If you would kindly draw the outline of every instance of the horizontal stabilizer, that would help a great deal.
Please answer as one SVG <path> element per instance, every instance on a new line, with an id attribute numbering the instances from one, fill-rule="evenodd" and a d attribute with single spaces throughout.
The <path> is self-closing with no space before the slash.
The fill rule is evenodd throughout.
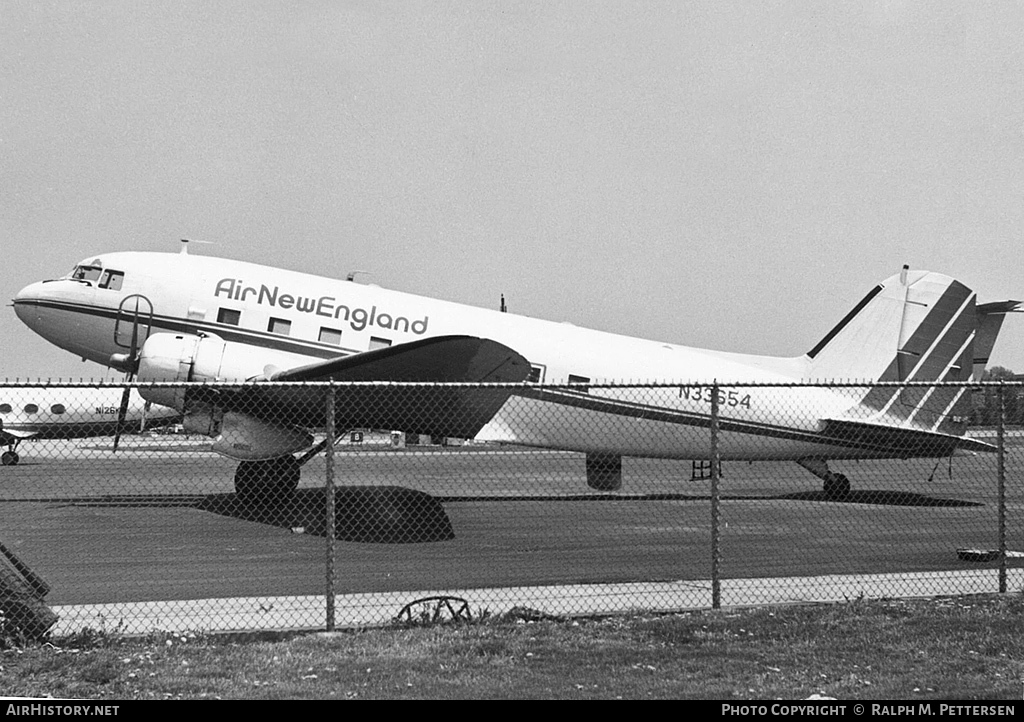
<path id="1" fill-rule="evenodd" d="M 971 438 L 918 429 L 845 419 L 825 419 L 822 435 L 831 438 L 844 445 L 885 451 L 895 457 L 938 457 L 947 456 L 958 450 L 985 452 L 993 452 L 998 447 Z"/>

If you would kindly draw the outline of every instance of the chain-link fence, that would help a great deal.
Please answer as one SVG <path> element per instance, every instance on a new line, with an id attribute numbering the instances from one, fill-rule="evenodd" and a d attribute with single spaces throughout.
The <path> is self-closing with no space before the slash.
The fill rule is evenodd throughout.
<path id="1" fill-rule="evenodd" d="M 0 488 L 0 611 L 23 632 L 194 630 L 317 629 L 505 613 L 573 615 L 891 596 L 924 596 L 1018 590 L 1022 587 L 1024 431 L 1003 421 L 1024 394 L 1023 384 L 954 385 L 575 385 L 283 384 L 0 384 L 3 455 Z M 965 395 L 997 407 L 988 426 L 966 428 L 967 418 L 949 416 Z"/>

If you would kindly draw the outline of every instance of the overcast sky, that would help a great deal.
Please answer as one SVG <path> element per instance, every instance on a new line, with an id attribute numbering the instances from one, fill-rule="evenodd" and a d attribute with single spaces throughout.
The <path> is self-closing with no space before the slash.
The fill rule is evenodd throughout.
<path id="1" fill-rule="evenodd" d="M 906 265 L 951 274 L 978 292 L 980 302 L 1024 297 L 1024 9 L 1018 2 L 622 1 L 455 2 L 170 2 L 53 2 L 4 0 L 0 7 L 0 295 L 9 300 L 24 284 L 62 274 L 84 257 L 113 250 L 177 250 L 182 236 L 214 242 L 191 250 L 337 277 L 360 268 L 385 287 L 496 309 L 503 293 L 512 312 L 687 345 L 790 356 L 808 351 L 870 288 Z M 0 317 L 0 378 L 103 376 L 104 371 L 46 343 L 20 323 L 8 304 Z M 1008 318 L 992 362 L 1024 373 L 1023 314 Z"/>

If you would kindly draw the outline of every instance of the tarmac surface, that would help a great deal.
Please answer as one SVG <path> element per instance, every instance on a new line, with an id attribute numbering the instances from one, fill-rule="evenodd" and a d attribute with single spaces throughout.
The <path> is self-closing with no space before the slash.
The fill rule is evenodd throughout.
<path id="1" fill-rule="evenodd" d="M 123 449 L 114 456 L 106 439 L 22 444 L 20 465 L 0 469 L 0 541 L 51 586 L 46 600 L 61 617 L 56 630 L 63 632 L 89 627 L 135 633 L 157 630 L 324 629 L 328 584 L 335 590 L 335 623 L 340 627 L 386 623 L 407 604 L 422 597 L 451 596 L 468 601 L 473 614 L 506 612 L 516 607 L 541 613 L 585 615 L 711 607 L 712 548 L 710 486 L 707 480 L 691 480 L 690 462 L 625 460 L 622 492 L 599 495 L 586 487 L 581 454 L 463 447 L 395 450 L 379 443 L 340 447 L 336 460 L 338 534 L 333 546 L 324 535 L 324 463 L 318 458 L 305 467 L 297 506 L 258 511 L 240 508 L 232 492 L 233 463 L 178 437 L 140 437 L 122 440 Z M 994 456 L 950 460 L 832 464 L 852 479 L 854 491 L 845 502 L 826 501 L 816 478 L 792 463 L 723 464 L 718 565 L 723 606 L 999 591 L 1001 562 L 1009 591 L 1022 589 L 1021 558 L 964 561 L 957 548 L 999 549 L 998 487 Z M 1015 446 L 1007 457 L 1005 548 L 1024 549 L 1024 454 Z M 328 559 L 334 556 L 333 585 L 328 580 Z"/>
<path id="2" fill-rule="evenodd" d="M 454 619 L 460 604 L 465 604 L 466 620 L 485 614 L 513 614 L 528 620 L 546 616 L 598 616 L 636 612 L 659 613 L 713 608 L 712 582 L 708 579 L 675 582 L 434 590 L 336 595 L 332 629 L 378 626 L 387 622 L 416 622 Z M 326 630 L 326 596 L 315 596 L 209 599 L 52 607 L 60 619 L 51 631 L 61 635 L 85 630 L 113 630 L 126 634 L 143 634 L 155 631 L 182 633 L 199 630 L 219 633 L 276 630 Z M 891 575 L 855 575 L 723 580 L 719 589 L 721 607 L 841 602 L 875 596 L 878 589 L 899 584 L 904 598 L 924 598 L 961 594 L 970 589 L 995 591 L 999 588 L 998 570 L 982 569 Z M 1008 589 L 1019 590 L 1024 586 L 1024 569 L 1008 569 L 1005 581 Z"/>

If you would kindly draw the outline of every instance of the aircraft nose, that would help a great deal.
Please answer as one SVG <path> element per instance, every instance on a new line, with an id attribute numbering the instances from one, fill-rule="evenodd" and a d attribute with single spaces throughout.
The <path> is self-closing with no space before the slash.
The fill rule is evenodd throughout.
<path id="1" fill-rule="evenodd" d="M 19 319 L 31 327 L 37 315 L 35 311 L 38 301 L 44 297 L 43 282 L 36 282 L 25 287 L 16 294 L 13 300 L 13 304 L 15 312 Z"/>

